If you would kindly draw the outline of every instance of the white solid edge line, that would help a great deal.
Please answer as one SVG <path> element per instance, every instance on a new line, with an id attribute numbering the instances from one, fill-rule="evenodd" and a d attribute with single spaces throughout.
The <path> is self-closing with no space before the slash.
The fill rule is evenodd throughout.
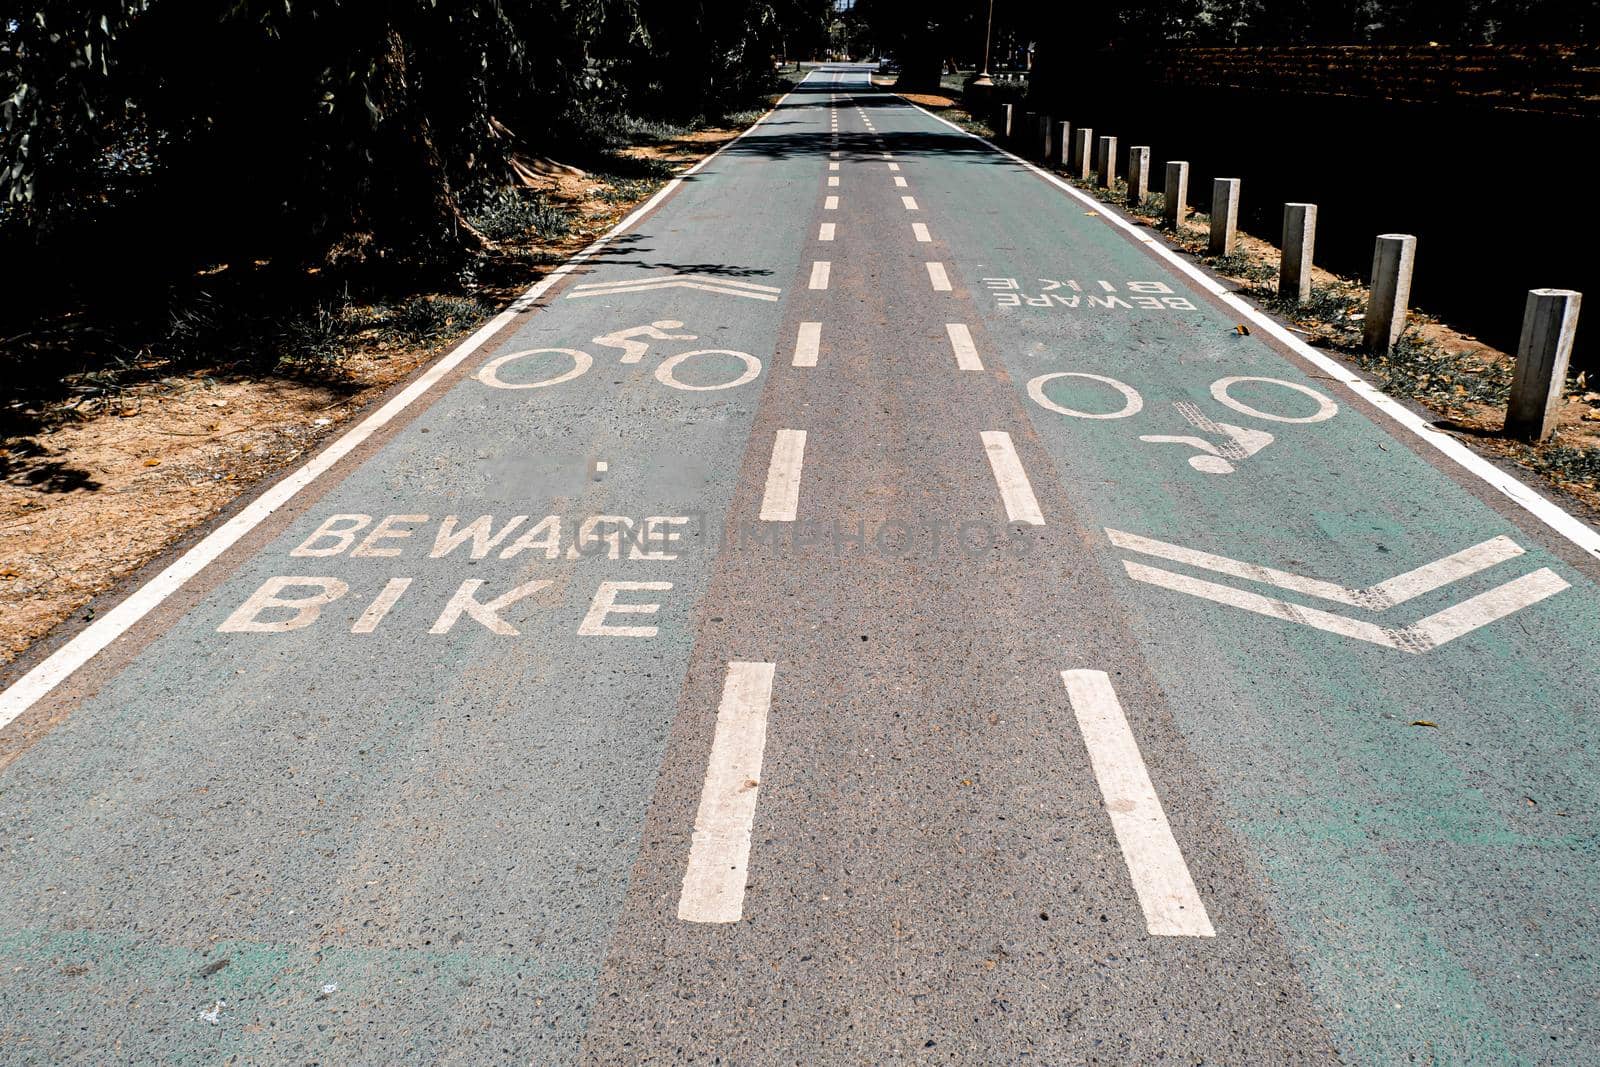
<path id="1" fill-rule="evenodd" d="M 952 291 L 952 286 L 945 268 L 941 262 L 927 262 L 926 266 L 933 291 L 946 292 Z"/>
<path id="2" fill-rule="evenodd" d="M 982 371 L 984 367 L 978 354 L 968 326 L 962 323 L 947 323 L 946 330 L 960 370 Z"/>
<path id="3" fill-rule="evenodd" d="M 550 272 L 398 394 L 331 443 L 296 470 L 290 472 L 143 585 L 0 693 L 0 730 L 7 726 L 249 533 L 428 391 L 541 298 L 553 285 L 639 221 L 683 184 L 684 179 L 698 172 L 774 114 L 792 94 L 787 95 L 731 141 L 680 174 L 599 238 Z"/>
<path id="4" fill-rule="evenodd" d="M 820 344 L 821 322 L 800 322 L 792 364 L 797 367 L 816 367 Z"/>
<path id="5" fill-rule="evenodd" d="M 733 661 L 729 663 L 694 828 L 677 914 L 680 921 L 702 923 L 732 923 L 741 920 L 754 815 L 758 796 L 775 663 Z"/>
<path id="6" fill-rule="evenodd" d="M 1067 670 L 1060 672 L 1114 831 L 1122 852 L 1150 935 L 1212 937 L 1216 934 L 1167 819 L 1113 685 L 1105 672 L 1092 670 Z"/>
<path id="7" fill-rule="evenodd" d="M 805 430 L 779 429 L 775 436 L 759 517 L 764 521 L 794 521 L 797 515 L 799 493 L 802 475 L 804 452 L 807 434 Z"/>
<path id="8" fill-rule="evenodd" d="M 1120 212 L 1030 162 L 908 100 L 907 104 L 935 121 L 984 144 L 1095 209 L 1100 219 L 1124 230 L 1201 287 L 1350 390 L 1595 559 L 1600 559 L 1600 533 L 1515 477 L 1492 464 L 1459 441 L 1431 427 L 1428 422 L 1338 362 L 1316 351 L 1248 302 L 1228 291 L 1223 285 L 1177 255 L 1163 243 L 1122 216 Z"/>
<path id="9" fill-rule="evenodd" d="M 1015 449 L 1009 433 L 1001 431 L 981 431 L 981 438 L 1007 514 L 1008 521 L 1033 525 L 1044 525 L 1044 520 L 1031 485 Z"/>

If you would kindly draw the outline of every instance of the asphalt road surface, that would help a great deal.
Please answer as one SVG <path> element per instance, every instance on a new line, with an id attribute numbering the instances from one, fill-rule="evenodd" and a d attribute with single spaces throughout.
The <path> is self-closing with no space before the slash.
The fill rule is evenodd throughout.
<path id="1" fill-rule="evenodd" d="M 311 463 L 247 507 L 0 695 L 0 1060 L 595 1063 L 1595 1062 L 1600 1044 L 1596 541 L 1592 532 L 1259 321 L 1247 335 L 1230 297 L 1105 208 L 842 68 L 816 71 L 760 123 Z"/>

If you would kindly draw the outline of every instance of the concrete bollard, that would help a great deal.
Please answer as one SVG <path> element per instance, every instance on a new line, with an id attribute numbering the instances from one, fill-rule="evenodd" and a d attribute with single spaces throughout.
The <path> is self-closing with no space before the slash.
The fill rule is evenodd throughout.
<path id="1" fill-rule="evenodd" d="M 1279 286 L 1278 290 L 1280 298 L 1293 298 L 1296 303 L 1303 304 L 1310 299 L 1312 287 L 1312 270 L 1317 210 L 1316 204 L 1290 203 L 1284 207 Z"/>
<path id="2" fill-rule="evenodd" d="M 1416 241 L 1413 235 L 1387 234 L 1377 237 L 1370 284 L 1370 296 L 1364 324 L 1364 345 L 1370 351 L 1387 354 L 1404 333 L 1406 323 Z"/>
<path id="3" fill-rule="evenodd" d="M 1021 124 L 1014 130 L 1014 135 L 1019 142 L 1029 135 L 1036 127 L 1037 119 L 1037 113 L 1032 111 L 1023 111 Z"/>
<path id="4" fill-rule="evenodd" d="M 1535 289 L 1528 293 L 1505 424 L 1505 433 L 1530 441 L 1541 441 L 1550 434 L 1563 392 L 1581 303 L 1581 293 L 1569 290 Z"/>
<path id="5" fill-rule="evenodd" d="M 1097 184 L 1102 188 L 1109 189 L 1114 186 L 1116 178 L 1117 143 L 1119 138 L 1113 136 L 1103 136 L 1099 139 Z"/>
<path id="6" fill-rule="evenodd" d="M 999 133 L 1002 140 L 1008 141 L 1013 137 L 1015 105 L 1011 103 L 1004 103 L 1001 107 L 999 119 L 1000 127 Z"/>
<path id="7" fill-rule="evenodd" d="M 1053 137 L 1054 156 L 1048 162 L 1058 166 L 1062 165 L 1070 153 L 1071 123 L 1064 121 L 1059 121 L 1056 125 Z"/>
<path id="8" fill-rule="evenodd" d="M 1091 128 L 1081 128 L 1076 131 L 1069 171 L 1071 175 L 1079 180 L 1087 180 L 1091 172 L 1093 133 Z"/>
<path id="9" fill-rule="evenodd" d="M 1180 228 L 1188 210 L 1186 201 L 1189 176 L 1189 163 L 1185 161 L 1169 161 L 1166 165 L 1164 192 L 1164 223 L 1175 230 Z"/>
<path id="10" fill-rule="evenodd" d="M 1037 120 L 1037 132 L 1039 155 L 1040 160 L 1048 162 L 1052 155 L 1052 136 L 1055 124 L 1052 115 L 1040 115 Z"/>
<path id="11" fill-rule="evenodd" d="M 1150 148 L 1146 146 L 1137 146 L 1129 148 L 1127 204 L 1137 206 L 1143 203 L 1148 197 L 1149 168 L 1150 164 Z"/>
<path id="12" fill-rule="evenodd" d="M 1231 255 L 1236 246 L 1238 203 L 1239 199 L 1240 179 L 1232 178 L 1214 178 L 1208 254 L 1215 256 Z"/>

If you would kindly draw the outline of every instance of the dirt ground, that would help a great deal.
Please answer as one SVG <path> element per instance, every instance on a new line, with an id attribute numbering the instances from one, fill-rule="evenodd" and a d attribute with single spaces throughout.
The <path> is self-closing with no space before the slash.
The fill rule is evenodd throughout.
<path id="1" fill-rule="evenodd" d="M 277 376 L 222 378 L 198 371 L 164 376 L 157 356 L 142 381 L 101 406 L 57 411 L 38 433 L 0 441 L 0 667 L 73 614 L 94 617 L 93 599 L 266 477 L 292 466 L 360 415 L 380 394 L 440 356 L 477 326 L 476 319 L 426 347 L 401 346 L 376 334 L 347 353 L 334 373 L 316 381 Z M 660 182 L 632 182 L 622 189 L 587 174 L 553 171 L 530 179 L 553 202 L 576 214 L 571 234 L 554 241 L 519 242 L 518 251 L 558 260 L 589 243 L 655 191 Z M 710 127 L 667 141 L 625 150 L 630 155 L 661 160 L 680 171 L 733 139 L 740 130 Z M 531 268 L 520 288 L 533 284 L 542 272 Z"/>

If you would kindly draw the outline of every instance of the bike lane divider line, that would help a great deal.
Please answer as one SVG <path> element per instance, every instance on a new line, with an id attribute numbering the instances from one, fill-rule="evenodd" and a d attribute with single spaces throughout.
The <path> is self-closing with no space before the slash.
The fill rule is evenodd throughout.
<path id="1" fill-rule="evenodd" d="M 831 261 L 813 261 L 809 282 L 809 289 L 814 290 L 826 290 L 829 285 L 831 270 Z"/>
<path id="2" fill-rule="evenodd" d="M 945 267 L 942 262 L 927 262 L 926 267 L 932 288 L 937 292 L 952 292 L 952 286 Z"/>
<path id="3" fill-rule="evenodd" d="M 1042 526 L 1044 521 L 1037 499 L 1009 434 L 1003 431 L 981 431 L 981 438 L 1007 514 L 1007 521 Z"/>
<path id="4" fill-rule="evenodd" d="M 894 176 L 894 185 L 901 188 L 908 187 L 907 179 L 902 176 Z"/>
<path id="5" fill-rule="evenodd" d="M 800 322 L 792 363 L 795 367 L 816 367 L 820 343 L 821 322 Z"/>
<path id="6" fill-rule="evenodd" d="M 827 242 L 835 240 L 836 224 L 832 223 L 820 223 L 818 240 Z"/>
<path id="7" fill-rule="evenodd" d="M 1110 678 L 1103 670 L 1062 670 L 1061 675 L 1110 819 L 1144 915 L 1149 934 L 1159 936 L 1215 937 L 1215 931 L 1175 838 Z"/>
<path id="8" fill-rule="evenodd" d="M 833 195 L 825 197 L 824 206 L 824 210 L 832 211 L 838 209 L 840 199 L 839 196 Z"/>
<path id="9" fill-rule="evenodd" d="M 912 224 L 912 228 L 915 239 L 921 243 L 930 243 L 932 239 L 928 226 L 925 223 L 917 222 Z"/>
<path id="10" fill-rule="evenodd" d="M 827 185 L 830 187 L 840 187 L 840 177 L 837 175 L 830 175 L 827 180 Z"/>
<path id="11" fill-rule="evenodd" d="M 913 196 L 907 195 L 901 198 L 903 207 L 907 210 L 912 211 L 919 210 L 917 202 Z"/>
<path id="12" fill-rule="evenodd" d="M 887 167 L 890 172 L 898 172 L 900 168 L 899 164 L 894 162 L 887 163 Z"/>
<path id="13" fill-rule="evenodd" d="M 781 429 L 776 432 L 759 516 L 761 520 L 792 522 L 796 518 L 807 434 L 805 430 Z"/>
<path id="14" fill-rule="evenodd" d="M 946 323 L 946 330 L 956 358 L 958 368 L 962 370 L 982 371 L 984 367 L 968 327 L 965 323 Z"/>
<path id="15" fill-rule="evenodd" d="M 741 920 L 753 823 L 758 795 L 775 667 L 772 662 L 729 662 L 716 724 L 677 912 L 680 921 L 699 923 L 733 923 Z"/>

